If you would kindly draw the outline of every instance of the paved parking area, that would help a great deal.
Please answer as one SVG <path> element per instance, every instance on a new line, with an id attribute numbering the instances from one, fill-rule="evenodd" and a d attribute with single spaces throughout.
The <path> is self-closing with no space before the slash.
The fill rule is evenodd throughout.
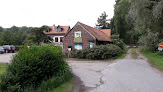
<path id="1" fill-rule="evenodd" d="M 0 63 L 10 63 L 11 58 L 12 60 L 13 55 L 17 54 L 15 53 L 3 53 L 5 54 L 0 54 Z"/>

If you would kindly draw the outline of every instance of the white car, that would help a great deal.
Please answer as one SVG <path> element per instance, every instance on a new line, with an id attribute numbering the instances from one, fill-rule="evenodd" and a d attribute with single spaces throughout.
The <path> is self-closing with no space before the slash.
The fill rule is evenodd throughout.
<path id="1" fill-rule="evenodd" d="M 3 54 L 4 52 L 4 48 L 0 46 L 0 53 Z"/>

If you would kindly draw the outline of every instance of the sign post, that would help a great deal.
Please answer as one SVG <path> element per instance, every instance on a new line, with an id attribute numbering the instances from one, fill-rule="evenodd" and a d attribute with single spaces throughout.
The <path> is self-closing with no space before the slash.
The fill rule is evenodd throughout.
<path id="1" fill-rule="evenodd" d="M 163 51 L 163 43 L 159 43 L 158 48 L 159 51 Z"/>

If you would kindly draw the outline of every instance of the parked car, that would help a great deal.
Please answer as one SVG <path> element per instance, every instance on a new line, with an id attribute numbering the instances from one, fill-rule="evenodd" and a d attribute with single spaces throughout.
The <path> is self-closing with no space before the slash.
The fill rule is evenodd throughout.
<path id="1" fill-rule="evenodd" d="M 3 54 L 5 52 L 3 48 L 3 47 L 0 46 L 0 53 Z"/>
<path id="2" fill-rule="evenodd" d="M 4 45 L 1 47 L 3 47 L 5 52 L 8 53 L 12 52 L 13 54 L 15 51 L 15 46 L 11 45 Z"/>

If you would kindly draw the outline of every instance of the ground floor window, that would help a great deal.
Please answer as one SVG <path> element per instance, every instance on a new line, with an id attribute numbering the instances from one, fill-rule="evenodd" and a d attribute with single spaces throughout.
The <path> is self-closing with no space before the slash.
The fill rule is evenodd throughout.
<path id="1" fill-rule="evenodd" d="M 55 37 L 55 42 L 58 42 L 58 37 Z"/>
<path id="2" fill-rule="evenodd" d="M 89 48 L 93 48 L 94 46 L 94 42 L 89 42 Z"/>
<path id="3" fill-rule="evenodd" d="M 60 37 L 60 42 L 63 42 L 63 37 Z"/>
<path id="4" fill-rule="evenodd" d="M 75 49 L 80 50 L 82 50 L 82 44 L 74 44 Z"/>

